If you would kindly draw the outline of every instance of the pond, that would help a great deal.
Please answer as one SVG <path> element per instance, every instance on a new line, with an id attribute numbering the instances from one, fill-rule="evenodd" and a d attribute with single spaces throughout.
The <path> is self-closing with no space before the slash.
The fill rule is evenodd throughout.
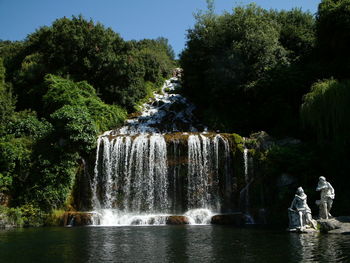
<path id="1" fill-rule="evenodd" d="M 0 262 L 285 262 L 350 262 L 350 235 L 295 234 L 278 230 L 255 229 L 245 228 L 239 229 L 226 226 L 160 226 L 92 227 L 56 228 L 35 228 L 4 230 L 0 230 Z"/>

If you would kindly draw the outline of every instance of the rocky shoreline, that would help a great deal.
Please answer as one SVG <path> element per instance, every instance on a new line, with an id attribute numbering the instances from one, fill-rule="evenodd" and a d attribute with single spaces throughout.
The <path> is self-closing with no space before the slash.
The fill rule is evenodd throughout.
<path id="1" fill-rule="evenodd" d="M 298 233 L 313 233 L 318 232 L 326 234 L 337 234 L 350 235 L 350 216 L 341 216 L 330 219 L 321 219 L 317 220 L 317 230 L 309 228 L 301 230 L 287 231 Z M 58 221 L 60 226 L 70 227 L 81 226 L 89 226 L 93 225 L 93 219 L 94 213 L 88 212 L 65 212 L 62 216 Z M 227 225 L 235 227 L 245 227 L 245 219 L 244 214 L 240 213 L 232 213 L 230 214 L 217 214 L 212 217 L 210 223 L 212 225 Z M 189 221 L 187 217 L 182 215 L 168 216 L 166 220 L 166 225 L 188 225 Z M 0 219 L 0 229 L 19 227 L 14 224 Z"/>
<path id="2" fill-rule="evenodd" d="M 324 233 L 333 234 L 349 234 L 350 236 L 350 216 L 341 216 L 336 218 L 328 219 L 329 220 L 322 219 L 317 221 L 320 228 L 320 232 Z"/>

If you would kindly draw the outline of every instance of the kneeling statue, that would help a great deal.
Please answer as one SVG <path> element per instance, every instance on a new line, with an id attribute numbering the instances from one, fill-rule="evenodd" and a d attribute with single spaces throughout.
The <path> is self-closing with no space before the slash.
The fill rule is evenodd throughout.
<path id="1" fill-rule="evenodd" d="M 295 196 L 288 210 L 289 220 L 289 230 L 293 231 L 294 230 L 299 230 L 303 231 L 306 228 L 312 228 L 316 229 L 316 221 L 312 219 L 312 217 L 311 210 L 307 204 L 307 196 L 304 192 L 303 188 L 299 187 L 296 192 Z"/>

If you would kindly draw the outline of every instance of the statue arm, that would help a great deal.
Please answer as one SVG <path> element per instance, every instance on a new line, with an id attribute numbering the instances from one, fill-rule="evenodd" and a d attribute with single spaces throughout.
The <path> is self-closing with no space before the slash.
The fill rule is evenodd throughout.
<path id="1" fill-rule="evenodd" d="M 319 183 L 316 189 L 316 191 L 320 191 L 325 188 L 328 187 L 324 184 L 320 185 Z"/>
<path id="2" fill-rule="evenodd" d="M 289 208 L 289 209 L 293 210 L 293 208 L 295 204 L 295 198 L 294 198 Z"/>
<path id="3" fill-rule="evenodd" d="M 329 186 L 332 197 L 330 198 L 334 198 L 335 197 L 335 193 L 334 189 L 330 183 L 328 183 L 328 187 Z"/>

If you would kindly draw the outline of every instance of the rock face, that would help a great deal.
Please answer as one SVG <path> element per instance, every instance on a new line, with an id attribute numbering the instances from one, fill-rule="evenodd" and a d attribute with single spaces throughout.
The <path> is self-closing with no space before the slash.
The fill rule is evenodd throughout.
<path id="1" fill-rule="evenodd" d="M 180 225 L 189 224 L 189 219 L 185 216 L 169 216 L 168 218 L 167 216 L 166 223 L 168 225 Z"/>
<path id="2" fill-rule="evenodd" d="M 0 205 L 4 206 L 8 206 L 10 200 L 10 196 L 3 193 L 0 193 Z"/>
<path id="3" fill-rule="evenodd" d="M 62 219 L 64 227 L 65 226 L 81 226 L 92 225 L 93 223 L 93 213 L 85 212 L 66 212 L 65 214 L 64 212 Z"/>
<path id="4" fill-rule="evenodd" d="M 350 216 L 343 216 L 332 219 L 326 220 L 318 220 L 318 222 L 320 226 L 320 231 L 325 233 L 334 234 L 350 234 Z"/>
<path id="5" fill-rule="evenodd" d="M 0 213 L 0 229 L 11 228 L 16 227 L 16 226 L 12 221 L 11 223 L 7 217 L 5 217 L 7 216 Z"/>
<path id="6" fill-rule="evenodd" d="M 230 214 L 222 214 L 213 216 L 211 220 L 211 224 L 222 225 L 229 225 L 240 226 L 244 225 L 245 221 L 244 216 L 242 213 L 234 213 Z"/>
<path id="7" fill-rule="evenodd" d="M 320 231 L 326 233 L 332 230 L 338 229 L 342 226 L 340 226 L 340 222 L 335 219 L 331 219 L 327 220 L 326 219 L 322 219 L 317 221 L 320 227 Z"/>

